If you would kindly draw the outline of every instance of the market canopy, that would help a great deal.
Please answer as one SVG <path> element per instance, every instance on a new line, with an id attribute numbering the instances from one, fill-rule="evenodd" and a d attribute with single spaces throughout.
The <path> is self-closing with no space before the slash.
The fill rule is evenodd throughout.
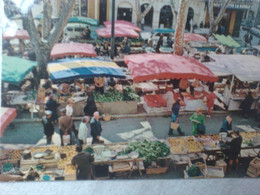
<path id="1" fill-rule="evenodd" d="M 213 34 L 216 39 L 223 45 L 230 47 L 240 47 L 240 45 L 230 36 L 229 35 L 227 36 L 215 34 Z"/>
<path id="2" fill-rule="evenodd" d="M 10 34 L 5 32 L 3 35 L 3 40 L 12 39 L 30 39 L 28 32 L 25 30 L 18 30 L 14 33 L 16 34 Z"/>
<path id="3" fill-rule="evenodd" d="M 47 69 L 50 75 L 50 79 L 54 82 L 58 82 L 72 80 L 82 78 L 104 77 L 110 77 L 125 78 L 125 75 L 122 70 L 116 63 L 108 61 L 106 61 L 94 58 L 80 58 L 76 59 L 65 59 L 52 62 L 48 64 Z"/>
<path id="4" fill-rule="evenodd" d="M 139 32 L 143 31 L 132 23 L 128 21 L 122 20 L 116 20 L 115 23 L 115 28 L 118 27 L 130 29 L 134 30 L 138 32 Z M 107 28 L 111 28 L 112 24 L 112 22 L 111 21 L 108 21 L 104 22 L 104 24 Z"/>
<path id="5" fill-rule="evenodd" d="M 260 61 L 258 57 L 251 55 L 208 55 L 216 62 L 211 62 L 220 65 L 225 66 L 226 70 L 237 77 L 239 80 L 244 81 L 252 82 L 256 81 L 260 81 Z"/>
<path id="6" fill-rule="evenodd" d="M 130 71 L 135 82 L 142 82 L 155 79 L 175 79 L 173 78 L 180 79 L 197 79 L 205 81 L 209 81 L 212 82 L 217 81 L 217 77 L 205 66 L 196 60 L 191 58 L 169 54 L 160 54 L 149 53 L 145 54 L 141 54 L 131 55 L 124 56 L 124 60 L 128 67 Z"/>
<path id="7" fill-rule="evenodd" d="M 0 115 L 1 119 L 0 128 L 0 137 L 2 136 L 6 128 L 13 120 L 14 119 L 15 119 L 17 114 L 16 113 L 16 109 L 14 108 L 9 108 L 1 107 Z"/>
<path id="8" fill-rule="evenodd" d="M 173 29 L 163 28 L 165 29 L 155 29 L 154 32 L 157 33 L 164 33 L 162 34 L 167 33 L 173 33 L 176 31 Z"/>
<path id="9" fill-rule="evenodd" d="M 56 43 L 51 51 L 51 58 L 54 59 L 60 57 L 65 57 L 73 55 L 81 55 L 87 57 L 93 57 L 97 56 L 96 52 L 92 44 L 80 43 Z"/>
<path id="10" fill-rule="evenodd" d="M 115 32 L 114 30 L 115 37 L 124 37 L 139 38 L 139 35 L 135 30 L 121 27 L 115 27 Z M 100 36 L 106 38 L 110 38 L 111 36 L 111 27 L 104 27 L 106 28 L 97 29 L 96 31 L 99 37 Z"/>
<path id="11" fill-rule="evenodd" d="M 77 16 L 79 17 L 71 17 L 68 19 L 68 23 L 79 23 L 88 24 L 94 26 L 98 26 L 99 24 L 99 20 L 87 17 Z"/>
<path id="12" fill-rule="evenodd" d="M 203 36 L 199 34 L 191 33 L 184 33 L 184 41 L 185 43 L 190 42 L 207 42 L 207 39 Z"/>
<path id="13" fill-rule="evenodd" d="M 22 58 L 10 56 L 3 55 L 2 58 L 2 81 L 10 83 L 16 85 L 20 85 L 27 73 L 29 73 L 37 64 L 37 62 L 28 60 Z"/>

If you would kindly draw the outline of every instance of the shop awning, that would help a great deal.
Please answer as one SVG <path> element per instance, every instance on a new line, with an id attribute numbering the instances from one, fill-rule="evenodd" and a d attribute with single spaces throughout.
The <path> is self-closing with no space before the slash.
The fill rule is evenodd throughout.
<path id="1" fill-rule="evenodd" d="M 28 60 L 22 58 L 10 56 L 3 55 L 2 58 L 2 81 L 10 83 L 16 85 L 20 85 L 20 84 L 28 72 L 29 73 L 37 64 L 37 62 Z"/>
<path id="2" fill-rule="evenodd" d="M 204 62 L 203 64 L 207 67 L 217 76 L 228 76 L 233 74 L 227 69 L 225 65 L 221 64 L 220 64 L 217 62 Z"/>
<path id="3" fill-rule="evenodd" d="M 124 37 L 139 38 L 139 34 L 134 30 L 133 29 L 129 29 L 121 27 L 115 27 L 115 32 L 114 30 L 115 36 L 116 37 Z M 99 37 L 100 36 L 106 38 L 110 38 L 111 36 L 111 25 L 110 27 L 100 28 L 102 29 L 97 29 L 96 31 Z"/>
<path id="4" fill-rule="evenodd" d="M 16 113 L 16 109 L 14 108 L 9 108 L 1 107 L 0 116 L 1 116 L 0 131 L 0 137 L 2 136 L 6 128 L 13 120 L 14 119 L 15 119 L 17 114 Z"/>
<path id="5" fill-rule="evenodd" d="M 25 30 L 18 30 L 14 33 L 16 34 L 10 34 L 4 33 L 3 36 L 3 40 L 12 39 L 30 39 L 28 32 Z"/>
<path id="6" fill-rule="evenodd" d="M 77 16 L 79 17 L 71 17 L 68 19 L 68 23 L 79 23 L 88 24 L 94 26 L 98 26 L 99 24 L 99 20 L 87 17 Z"/>
<path id="7" fill-rule="evenodd" d="M 162 34 L 169 33 L 173 33 L 176 31 L 174 29 L 170 29 L 164 28 L 166 29 L 155 29 L 154 32 L 157 33 L 164 33 Z"/>
<path id="8" fill-rule="evenodd" d="M 260 61 L 258 57 L 251 55 L 210 55 L 210 57 L 216 62 L 211 62 L 212 64 L 214 63 L 225 67 L 227 71 L 236 76 L 239 80 L 244 81 L 252 82 L 255 81 L 260 81 Z"/>
<path id="9" fill-rule="evenodd" d="M 184 33 L 184 41 L 185 43 L 190 42 L 207 42 L 207 39 L 203 36 L 199 34 L 191 33 Z"/>
<path id="10" fill-rule="evenodd" d="M 240 47 L 240 45 L 230 36 L 229 35 L 227 36 L 215 34 L 213 34 L 216 39 L 223 45 L 230 47 Z"/>
<path id="11" fill-rule="evenodd" d="M 149 53 L 145 54 L 128 55 L 124 57 L 125 64 L 127 64 L 130 71 L 135 82 L 142 82 L 155 79 L 175 79 L 173 78 L 179 79 L 183 78 L 190 79 L 197 79 L 205 81 L 217 81 L 217 77 L 205 66 L 199 62 L 194 59 L 186 57 L 169 54 L 159 54 Z"/>
<path id="12" fill-rule="evenodd" d="M 134 30 L 138 32 L 139 32 L 143 31 L 132 23 L 128 21 L 122 20 L 116 20 L 115 23 L 115 28 L 118 27 L 130 29 Z M 104 24 L 107 28 L 111 28 L 112 23 L 110 22 L 112 21 L 108 21 L 104 22 Z"/>
<path id="13" fill-rule="evenodd" d="M 67 59 L 55 61 L 48 64 L 47 69 L 50 75 L 50 79 L 54 82 L 58 82 L 72 80 L 80 78 L 106 77 L 110 77 L 125 78 L 125 75 L 122 70 L 116 63 L 108 61 L 104 61 L 99 59 L 93 58 L 79 58 L 77 59 Z"/>
<path id="14" fill-rule="evenodd" d="M 73 55 L 81 55 L 85 57 L 96 57 L 97 55 L 93 45 L 92 44 L 80 43 L 58 43 L 56 44 L 55 44 L 50 54 L 52 59 L 55 59 L 59 57 L 65 57 Z"/>

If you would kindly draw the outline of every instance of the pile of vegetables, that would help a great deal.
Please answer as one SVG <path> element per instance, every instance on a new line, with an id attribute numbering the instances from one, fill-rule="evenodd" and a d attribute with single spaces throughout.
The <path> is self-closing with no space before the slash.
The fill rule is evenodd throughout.
<path id="1" fill-rule="evenodd" d="M 87 152 L 91 154 L 95 153 L 94 152 L 93 148 L 91 147 L 86 147 L 83 151 L 83 152 Z"/>
<path id="2" fill-rule="evenodd" d="M 131 153 L 129 152 L 135 151 L 139 153 L 140 157 L 141 157 L 145 158 L 145 162 L 148 163 L 149 163 L 154 160 L 158 160 L 159 157 L 164 157 L 169 155 L 170 151 L 169 147 L 164 143 L 158 141 L 154 142 L 145 140 L 142 142 L 138 142 L 130 143 L 128 147 L 125 150 L 126 153 Z"/>
<path id="3" fill-rule="evenodd" d="M 199 167 L 195 165 L 193 165 L 187 170 L 189 171 L 187 171 L 190 177 L 202 176 L 200 175 L 202 175 L 201 171 Z"/>
<path id="4" fill-rule="evenodd" d="M 135 90 L 131 87 L 126 87 L 123 91 L 123 93 L 120 92 L 115 90 L 110 90 L 103 94 L 102 94 L 98 92 L 94 92 L 94 95 L 95 101 L 100 102 L 108 102 L 125 101 L 135 101 L 139 100 L 139 96 L 136 94 Z"/>

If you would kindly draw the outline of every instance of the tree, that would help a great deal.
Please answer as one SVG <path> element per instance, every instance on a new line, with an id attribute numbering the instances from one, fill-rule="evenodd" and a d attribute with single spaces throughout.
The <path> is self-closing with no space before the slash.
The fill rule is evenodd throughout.
<path id="1" fill-rule="evenodd" d="M 219 23 L 223 17 L 224 14 L 227 7 L 231 0 L 226 0 L 219 12 L 217 17 L 214 20 L 213 13 L 213 0 L 209 0 L 208 7 L 209 16 L 210 22 L 209 37 L 210 36 L 217 31 L 216 30 L 216 29 Z"/>
<path id="2" fill-rule="evenodd" d="M 146 8 L 142 13 L 141 11 L 140 0 L 135 0 L 136 11 L 137 21 L 137 25 L 140 29 L 141 25 L 141 22 L 143 19 L 149 12 L 153 6 L 153 2 L 148 5 L 150 6 L 146 7 Z"/>
<path id="3" fill-rule="evenodd" d="M 177 26 L 175 32 L 174 50 L 176 55 L 183 55 L 183 41 L 185 26 L 187 18 L 188 6 L 189 0 L 180 0 L 180 4 L 178 12 L 177 21 Z"/>

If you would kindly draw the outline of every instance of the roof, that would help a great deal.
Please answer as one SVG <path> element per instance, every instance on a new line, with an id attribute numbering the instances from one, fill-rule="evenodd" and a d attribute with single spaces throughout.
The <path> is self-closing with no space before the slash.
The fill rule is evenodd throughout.
<path id="1" fill-rule="evenodd" d="M 227 36 L 215 34 L 213 34 L 216 39 L 223 45 L 230 47 L 240 47 L 240 45 L 230 36 L 229 35 Z"/>
<path id="2" fill-rule="evenodd" d="M 28 72 L 30 72 L 37 64 L 37 62 L 28 60 L 22 58 L 10 56 L 3 55 L 2 58 L 2 79 L 5 83 L 6 82 L 16 85 L 20 85 L 20 84 Z"/>
<path id="3" fill-rule="evenodd" d="M 196 60 L 191 58 L 169 54 L 161 54 L 148 53 L 142 54 L 130 55 L 124 56 L 124 60 L 128 67 L 130 71 L 135 82 L 141 82 L 156 79 L 182 79 L 180 78 L 192 79 L 196 78 L 197 79 L 207 81 L 217 81 L 217 77 L 205 66 Z"/>
<path id="4" fill-rule="evenodd" d="M 75 59 L 65 59 L 52 62 L 47 65 L 47 69 L 50 75 L 50 79 L 54 82 L 58 82 L 72 80 L 82 78 L 104 77 L 110 77 L 125 78 L 125 75 L 122 70 L 116 63 L 108 61 L 106 61 L 94 58 L 81 58 Z"/>
<path id="5" fill-rule="evenodd" d="M 255 81 L 260 81 L 260 61 L 258 57 L 251 55 L 209 55 L 211 58 L 215 60 L 215 62 L 210 62 L 210 63 L 223 66 L 226 69 L 223 71 L 228 71 L 232 74 L 236 76 L 239 80 L 244 81 L 252 82 Z"/>

